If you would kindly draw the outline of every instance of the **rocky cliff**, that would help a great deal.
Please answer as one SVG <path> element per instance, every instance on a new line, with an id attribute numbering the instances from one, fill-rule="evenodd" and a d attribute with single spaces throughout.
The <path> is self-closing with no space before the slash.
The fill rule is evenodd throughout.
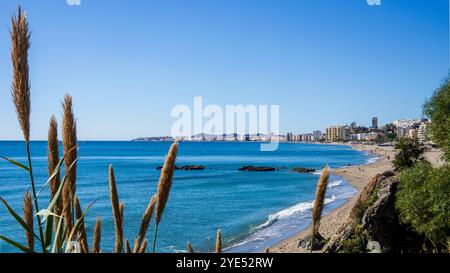
<path id="1" fill-rule="evenodd" d="M 400 222 L 398 212 L 395 206 L 398 181 L 393 172 L 387 172 L 373 178 L 362 192 L 357 200 L 347 221 L 329 241 L 324 248 L 325 252 L 383 252 L 388 253 L 419 252 L 424 239 L 409 230 L 411 229 Z"/>

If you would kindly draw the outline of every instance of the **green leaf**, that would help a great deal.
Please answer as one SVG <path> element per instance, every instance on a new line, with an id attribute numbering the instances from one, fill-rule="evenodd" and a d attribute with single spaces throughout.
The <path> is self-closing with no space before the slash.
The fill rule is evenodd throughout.
<path id="1" fill-rule="evenodd" d="M 56 252 L 56 248 L 58 247 L 57 243 L 59 238 L 60 238 L 60 234 L 62 229 L 61 227 L 62 225 L 63 219 L 61 216 L 58 221 L 56 232 L 55 234 L 53 243 L 51 253 L 55 253 Z M 62 244 L 62 242 L 59 243 Z"/>
<path id="2" fill-rule="evenodd" d="M 70 234 L 66 243 L 66 253 L 67 253 L 69 249 L 70 243 L 71 242 L 74 235 L 78 230 L 82 222 L 83 221 L 86 214 L 90 208 L 94 205 L 96 201 L 94 201 L 85 209 L 82 215 L 76 222 Z"/>
<path id="3" fill-rule="evenodd" d="M 36 214 L 37 215 L 38 215 L 42 217 L 41 222 L 41 224 L 45 223 L 45 220 L 46 222 L 48 218 L 53 217 L 62 217 L 52 212 L 47 209 L 43 209 Z"/>
<path id="4" fill-rule="evenodd" d="M 69 167 L 63 179 L 60 184 L 58 189 L 50 203 L 47 209 L 47 210 L 52 211 L 58 200 L 60 196 L 64 185 L 71 170 L 78 160 L 78 157 Z"/>
<path id="5" fill-rule="evenodd" d="M 48 219 L 46 225 L 44 243 L 45 241 L 45 247 L 47 251 L 48 251 L 51 245 L 53 230 L 54 214 L 53 214 L 48 217 Z"/>
<path id="6" fill-rule="evenodd" d="M 27 247 L 22 245 L 21 244 L 14 241 L 4 236 L 1 236 L 0 234 L 0 239 L 4 241 L 12 246 L 17 248 L 18 249 L 26 253 L 34 253 L 34 251 L 33 251 Z"/>
<path id="7" fill-rule="evenodd" d="M 16 222 L 20 224 L 24 230 L 31 233 L 39 240 L 40 240 L 38 236 L 34 233 L 34 230 L 29 230 L 29 228 L 28 226 L 22 218 L 16 213 L 2 197 L 0 197 L 0 200 L 4 205 L 7 209 L 8 211 L 13 217 L 16 221 Z"/>
<path id="8" fill-rule="evenodd" d="M 31 170 L 29 168 L 29 167 L 26 166 L 12 159 L 6 157 L 0 156 L 0 158 L 1 158 L 21 168 L 27 171 Z"/>
<path id="9" fill-rule="evenodd" d="M 41 193 L 50 182 L 60 171 L 62 163 L 63 163 L 66 156 L 68 154 L 73 150 L 78 147 L 76 146 L 75 146 L 67 152 L 61 159 L 46 182 L 38 192 L 36 195 L 37 197 Z"/>

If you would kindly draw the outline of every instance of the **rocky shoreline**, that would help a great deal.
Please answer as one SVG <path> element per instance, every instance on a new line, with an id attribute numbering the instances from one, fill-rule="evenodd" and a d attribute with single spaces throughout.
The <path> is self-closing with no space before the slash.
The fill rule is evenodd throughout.
<path id="1" fill-rule="evenodd" d="M 240 168 L 239 167 L 238 171 L 257 172 L 271 172 L 280 171 L 280 169 L 288 169 L 287 167 L 277 168 L 273 167 L 261 166 L 244 166 Z M 206 167 L 202 165 L 185 165 L 181 166 L 175 166 L 175 170 L 193 171 L 204 170 L 206 169 Z M 316 169 L 310 168 L 299 167 L 295 167 L 291 169 L 291 172 L 302 173 L 313 173 L 317 170 Z M 159 166 L 155 168 L 158 170 L 162 170 L 163 166 Z"/>
<path id="2" fill-rule="evenodd" d="M 353 208 L 359 196 L 364 188 L 375 175 L 392 169 L 392 165 L 391 160 L 394 155 L 393 147 L 385 147 L 357 145 L 353 145 L 352 148 L 356 150 L 364 151 L 369 154 L 379 157 L 379 159 L 375 162 L 360 166 L 348 166 L 333 170 L 333 174 L 341 177 L 355 187 L 359 191 L 342 206 L 323 216 L 320 229 L 320 234 L 326 239 L 332 238 L 344 224 L 350 216 Z M 309 235 L 310 226 L 307 229 L 271 247 L 269 251 L 279 253 L 307 253 L 310 251 L 298 244 Z"/>
<path id="3" fill-rule="evenodd" d="M 182 166 L 175 166 L 175 170 L 193 171 L 201 170 L 205 170 L 205 166 L 199 165 L 186 165 Z M 159 170 L 162 170 L 163 166 L 159 166 L 155 169 Z"/>
<path id="4" fill-rule="evenodd" d="M 384 249 L 395 249 L 398 239 L 394 236 L 388 237 L 383 234 L 391 234 L 386 229 L 396 230 L 401 229 L 393 207 L 397 182 L 393 168 L 392 160 L 395 155 L 394 147 L 380 147 L 376 145 L 353 145 L 352 148 L 378 157 L 378 161 L 360 166 L 349 166 L 333 170 L 334 174 L 341 177 L 355 187 L 358 191 L 347 203 L 324 216 L 321 221 L 320 234 L 327 240 L 327 244 L 318 252 L 340 252 L 348 241 L 354 239 L 353 234 L 363 231 L 368 240 L 383 244 Z M 309 234 L 309 228 L 271 247 L 269 251 L 277 253 L 309 253 L 309 250 L 300 244 Z M 429 151 L 423 156 L 434 165 L 442 164 L 441 158 L 442 151 Z M 377 245 L 371 251 L 378 252 Z"/>

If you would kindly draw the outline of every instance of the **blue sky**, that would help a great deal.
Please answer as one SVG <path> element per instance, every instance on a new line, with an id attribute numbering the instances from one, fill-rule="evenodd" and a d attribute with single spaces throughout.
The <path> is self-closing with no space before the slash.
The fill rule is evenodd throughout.
<path id="1" fill-rule="evenodd" d="M 193 96 L 203 96 L 204 104 L 280 104 L 281 131 L 307 132 L 334 124 L 345 124 L 354 121 L 368 126 L 372 116 L 378 116 L 381 124 L 400 118 L 421 118 L 421 105 L 447 75 L 449 66 L 449 5 L 447 0 L 382 0 L 382 6 L 368 6 L 365 0 L 162 0 L 81 0 L 81 6 L 68 6 L 65 0 L 25 1 L 1 0 L 0 5 L 0 139 L 20 139 L 21 135 L 10 98 L 11 67 L 9 34 L 10 18 L 20 2 L 27 12 L 32 31 L 32 46 L 30 53 L 32 92 L 32 139 L 45 139 L 50 115 L 55 114 L 60 120 L 61 110 L 60 102 L 66 92 L 73 95 L 80 139 L 120 140 L 144 136 L 168 134 L 174 120 L 170 115 L 171 108 L 177 104 L 193 105 Z"/>

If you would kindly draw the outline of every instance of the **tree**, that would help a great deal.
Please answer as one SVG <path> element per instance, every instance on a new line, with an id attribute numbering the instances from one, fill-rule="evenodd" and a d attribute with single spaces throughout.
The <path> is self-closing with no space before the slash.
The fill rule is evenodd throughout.
<path id="1" fill-rule="evenodd" d="M 424 114 L 431 120 L 431 124 L 428 127 L 428 131 L 433 142 L 440 146 L 444 153 L 444 158 L 448 161 L 450 158 L 450 78 L 447 78 L 444 82 L 435 92 L 432 98 L 427 101 L 424 106 Z"/>
<path id="2" fill-rule="evenodd" d="M 413 167 L 415 164 L 424 160 L 422 156 L 424 152 L 424 148 L 419 144 L 417 140 L 405 139 L 403 138 L 396 144 L 395 149 L 398 150 L 393 162 L 397 170 L 402 170 Z"/>
<path id="3" fill-rule="evenodd" d="M 448 164 L 438 168 L 434 168 L 428 163 L 420 163 L 415 166 L 402 172 L 399 178 L 399 186 L 397 194 L 396 206 L 399 212 L 401 221 L 409 225 L 418 233 L 423 235 L 432 242 L 436 250 L 441 251 L 447 251 L 450 237 L 450 198 L 450 165 Z"/>

